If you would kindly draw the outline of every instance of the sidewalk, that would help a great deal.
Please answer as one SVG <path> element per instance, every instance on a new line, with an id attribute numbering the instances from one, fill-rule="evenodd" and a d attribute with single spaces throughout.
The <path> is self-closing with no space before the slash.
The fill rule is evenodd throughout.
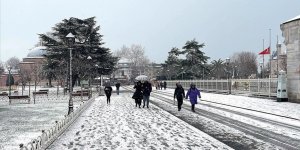
<path id="1" fill-rule="evenodd" d="M 110 106 L 106 104 L 106 97 L 101 97 L 97 98 L 90 108 L 79 117 L 69 129 L 54 142 L 48 149 L 131 149 L 231 149 L 231 148 L 175 117 L 161 109 L 150 104 L 150 108 L 136 108 L 133 100 L 128 93 L 122 93 L 118 96 L 114 93 L 112 94 Z"/>

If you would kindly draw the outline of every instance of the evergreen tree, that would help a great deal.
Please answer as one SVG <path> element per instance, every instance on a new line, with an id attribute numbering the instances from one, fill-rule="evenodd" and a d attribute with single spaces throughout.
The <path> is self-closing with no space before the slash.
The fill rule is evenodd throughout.
<path id="1" fill-rule="evenodd" d="M 167 53 L 169 54 L 167 59 L 167 61 L 166 59 L 164 66 L 163 64 L 164 69 L 163 70 L 163 74 L 164 74 L 172 79 L 177 78 L 179 77 L 181 65 L 182 59 L 179 59 L 178 56 L 182 53 L 178 48 L 174 47 L 173 47 L 170 52 Z"/>
<path id="2" fill-rule="evenodd" d="M 12 74 L 8 74 L 10 75 L 7 75 L 6 86 L 13 85 L 14 85 L 14 78 Z"/>
<path id="3" fill-rule="evenodd" d="M 200 77 L 202 73 L 201 72 L 205 66 L 204 64 L 208 62 L 206 61 L 210 58 L 207 56 L 205 56 L 205 54 L 203 51 L 199 50 L 205 46 L 204 43 L 200 44 L 194 39 L 190 41 L 185 42 L 187 43 L 183 47 L 184 50 L 181 53 L 186 55 L 186 59 L 183 61 L 182 65 L 186 67 L 185 68 L 186 75 L 190 77 L 191 78 L 198 78 Z"/>
<path id="4" fill-rule="evenodd" d="M 100 26 L 96 26 L 95 16 L 91 18 L 83 19 L 73 18 L 65 19 L 61 22 L 57 24 L 53 27 L 53 31 L 45 34 L 40 34 L 40 37 L 47 48 L 47 52 L 45 56 L 47 60 L 51 60 L 50 64 L 51 68 L 54 68 L 58 70 L 62 69 L 58 67 L 64 67 L 69 66 L 70 52 L 69 54 L 70 47 L 72 50 L 72 54 L 73 58 L 72 62 L 73 82 L 73 86 L 77 78 L 83 79 L 87 79 L 89 75 L 96 76 L 102 74 L 111 74 L 114 69 L 116 63 L 118 59 L 112 56 L 112 54 L 109 49 L 102 46 L 104 44 L 102 41 L 102 35 L 98 33 L 100 29 Z M 66 37 L 68 33 L 72 33 L 75 37 L 75 43 L 71 46 L 67 44 Z M 92 57 L 92 61 L 87 59 L 88 55 Z M 96 69 L 95 64 L 99 65 Z M 52 75 L 48 77 L 52 77 Z"/>

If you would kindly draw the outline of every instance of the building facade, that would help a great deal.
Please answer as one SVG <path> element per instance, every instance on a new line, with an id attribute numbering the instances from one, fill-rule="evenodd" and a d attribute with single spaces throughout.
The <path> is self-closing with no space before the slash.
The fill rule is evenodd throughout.
<path id="1" fill-rule="evenodd" d="M 289 101 L 294 102 L 300 102 L 300 15 L 298 16 L 283 23 L 282 23 L 280 27 L 282 31 L 282 35 L 284 38 L 284 44 L 286 45 L 287 53 L 287 88 Z"/>

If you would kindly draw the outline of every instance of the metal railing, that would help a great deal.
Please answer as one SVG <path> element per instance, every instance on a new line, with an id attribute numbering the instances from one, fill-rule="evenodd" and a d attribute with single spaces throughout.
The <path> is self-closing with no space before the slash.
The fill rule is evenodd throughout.
<path id="1" fill-rule="evenodd" d="M 36 150 L 45 149 L 51 145 L 70 125 L 77 119 L 84 110 L 88 108 L 95 99 L 95 96 L 87 101 L 82 103 L 77 109 L 69 115 L 66 115 L 65 118 L 60 121 L 56 121 L 54 126 L 51 128 L 47 130 L 42 130 L 42 135 L 37 137 L 38 138 L 34 139 L 26 145 L 22 144 L 19 145 L 20 149 L 21 150 Z"/>
<path id="2" fill-rule="evenodd" d="M 182 86 L 186 89 L 190 88 L 190 84 L 193 83 L 197 86 L 196 87 L 201 89 L 201 91 L 207 92 L 224 93 L 240 95 L 253 96 L 263 96 L 274 97 L 276 96 L 277 88 L 277 78 L 269 78 L 265 79 L 239 79 L 217 80 L 170 80 L 166 81 L 169 88 L 170 87 L 176 87 L 176 83 L 180 82 Z"/>

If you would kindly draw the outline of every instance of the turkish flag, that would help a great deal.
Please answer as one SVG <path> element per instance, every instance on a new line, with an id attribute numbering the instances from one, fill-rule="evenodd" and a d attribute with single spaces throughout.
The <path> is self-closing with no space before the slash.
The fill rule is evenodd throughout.
<path id="1" fill-rule="evenodd" d="M 270 47 L 267 48 L 258 54 L 261 55 L 270 54 Z"/>

